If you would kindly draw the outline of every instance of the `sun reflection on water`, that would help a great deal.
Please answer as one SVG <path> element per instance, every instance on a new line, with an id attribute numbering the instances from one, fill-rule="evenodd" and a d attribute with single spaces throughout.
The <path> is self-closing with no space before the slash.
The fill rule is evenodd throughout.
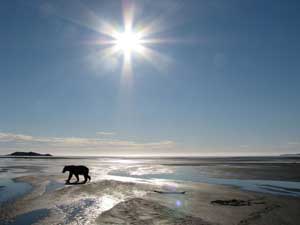
<path id="1" fill-rule="evenodd" d="M 102 196 L 99 200 L 100 207 L 97 209 L 100 210 L 102 212 L 110 209 L 118 203 L 122 201 L 122 199 L 114 197 L 115 196 L 109 195 L 106 195 Z"/>

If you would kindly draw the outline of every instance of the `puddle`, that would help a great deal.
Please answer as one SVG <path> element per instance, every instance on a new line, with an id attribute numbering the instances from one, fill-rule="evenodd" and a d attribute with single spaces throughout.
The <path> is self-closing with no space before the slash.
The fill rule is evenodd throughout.
<path id="1" fill-rule="evenodd" d="M 0 179 L 0 205 L 8 201 L 9 201 L 13 200 L 29 192 L 32 188 L 33 187 L 29 184 L 21 182 L 15 182 L 15 181 L 11 179 L 7 179 L 3 178 L 5 179 Z"/>
<path id="2" fill-rule="evenodd" d="M 46 187 L 45 192 L 52 192 L 59 189 L 64 187 L 64 183 L 60 183 L 56 181 L 53 180 L 52 179 Z"/>
<path id="3" fill-rule="evenodd" d="M 49 214 L 49 210 L 47 209 L 40 209 L 32 211 L 31 212 L 19 215 L 11 222 L 4 223 L 4 225 L 30 225 L 36 223 L 40 220 L 48 216 Z"/>

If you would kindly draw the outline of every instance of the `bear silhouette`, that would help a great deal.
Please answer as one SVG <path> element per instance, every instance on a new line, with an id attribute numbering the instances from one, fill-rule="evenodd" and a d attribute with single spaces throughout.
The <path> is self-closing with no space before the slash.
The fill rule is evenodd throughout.
<path id="1" fill-rule="evenodd" d="M 84 177 L 84 182 L 82 183 L 86 183 L 88 179 L 90 182 L 91 178 L 88 174 L 89 174 L 89 168 L 85 167 L 87 166 L 78 165 L 80 166 L 70 165 L 66 165 L 63 169 L 62 173 L 69 171 L 69 176 L 67 180 L 66 179 L 66 184 L 71 184 L 70 181 L 74 174 L 77 180 L 75 183 L 75 184 L 79 184 L 79 175 L 83 175 Z"/>

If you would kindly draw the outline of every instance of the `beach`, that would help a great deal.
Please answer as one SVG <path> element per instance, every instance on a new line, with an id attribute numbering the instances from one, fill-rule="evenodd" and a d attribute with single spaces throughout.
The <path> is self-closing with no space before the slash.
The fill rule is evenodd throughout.
<path id="1" fill-rule="evenodd" d="M 11 190 L 18 190 L 15 195 L 11 195 L 10 199 L 2 200 L 0 208 L 1 223 L 15 225 L 22 224 L 202 224 L 208 225 L 219 224 L 229 225 L 264 224 L 268 225 L 297 224 L 300 219 L 300 192 L 298 176 L 295 172 L 300 166 L 297 159 L 280 159 L 266 158 L 264 160 L 252 159 L 155 159 L 94 158 L 82 159 L 70 158 L 66 159 L 14 159 L 1 158 L 1 180 L 10 180 L 10 183 L 3 183 L 0 192 L 2 196 L 5 190 L 13 185 L 20 184 Z M 90 168 L 92 180 L 86 184 L 78 185 L 64 185 L 67 175 L 61 173 L 63 164 L 78 164 L 83 162 Z M 285 174 L 280 174 L 274 179 L 275 170 L 285 171 Z M 30 166 L 26 166 L 30 160 Z"/>

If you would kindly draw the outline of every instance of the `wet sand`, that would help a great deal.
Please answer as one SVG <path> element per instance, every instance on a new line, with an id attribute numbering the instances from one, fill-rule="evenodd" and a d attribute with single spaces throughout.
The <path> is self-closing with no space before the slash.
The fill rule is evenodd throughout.
<path id="1" fill-rule="evenodd" d="M 280 196 L 244 191 L 234 187 L 228 186 L 187 182 L 153 181 L 121 178 L 117 180 L 108 179 L 95 181 L 82 185 L 63 186 L 64 176 L 23 176 L 16 180 L 29 183 L 34 187 L 31 192 L 15 201 L 0 208 L 0 215 L 2 223 L 16 225 L 25 223 L 17 222 L 26 220 L 38 224 L 164 224 L 200 224 L 241 225 L 261 224 L 270 225 L 295 225 L 300 223 L 300 198 Z M 185 194 L 160 194 L 153 190 L 170 191 L 185 191 Z M 251 202 L 247 204 L 240 204 L 232 205 L 223 203 L 233 202 Z"/>

